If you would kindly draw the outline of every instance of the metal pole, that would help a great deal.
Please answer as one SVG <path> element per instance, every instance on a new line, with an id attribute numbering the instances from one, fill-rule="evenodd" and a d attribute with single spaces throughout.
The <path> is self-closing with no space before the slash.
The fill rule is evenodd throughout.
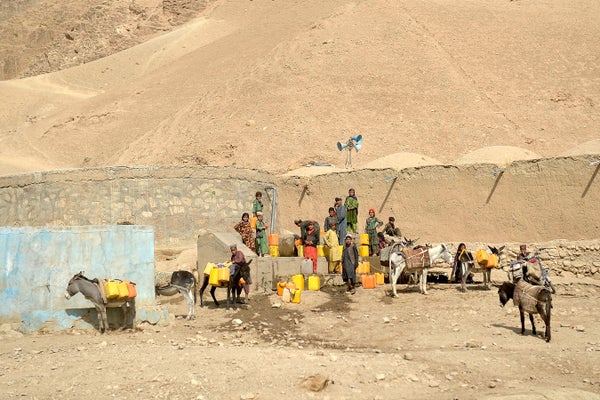
<path id="1" fill-rule="evenodd" d="M 271 218 L 270 233 L 273 234 L 274 232 L 276 220 L 276 214 L 277 194 L 277 188 L 273 186 L 269 186 L 264 188 L 266 189 L 264 190 L 273 190 L 272 207 L 271 214 Z"/>

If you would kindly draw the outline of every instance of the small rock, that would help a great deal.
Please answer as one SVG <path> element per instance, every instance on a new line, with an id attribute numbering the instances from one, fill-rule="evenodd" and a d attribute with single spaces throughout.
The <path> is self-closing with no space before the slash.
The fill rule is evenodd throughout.
<path id="1" fill-rule="evenodd" d="M 380 381 L 385 379 L 386 377 L 387 376 L 383 373 L 381 373 L 376 375 L 376 380 Z"/>
<path id="2" fill-rule="evenodd" d="M 250 127 L 255 125 L 255 121 L 251 119 L 246 121 L 246 126 L 249 126 Z"/>
<path id="3" fill-rule="evenodd" d="M 272 304 L 272 308 L 280 308 L 282 304 L 283 303 L 277 302 L 279 303 L 274 303 Z"/>
<path id="4" fill-rule="evenodd" d="M 581 325 L 577 325 L 576 327 L 575 325 L 575 330 L 579 332 L 585 332 L 585 327 Z"/>
<path id="5" fill-rule="evenodd" d="M 386 317 L 384 317 L 383 320 L 384 323 L 390 323 L 390 318 Z"/>
<path id="6" fill-rule="evenodd" d="M 240 325 L 244 322 L 242 320 L 238 319 L 233 319 L 232 322 L 232 324 L 236 325 Z"/>
<path id="7" fill-rule="evenodd" d="M 240 396 L 240 400 L 250 400 L 255 398 L 255 395 L 252 393 L 246 393 L 241 395 Z"/>
<path id="8" fill-rule="evenodd" d="M 429 387 L 435 388 L 440 386 L 440 383 L 436 381 L 432 381 L 430 382 L 429 383 Z"/>
<path id="9" fill-rule="evenodd" d="M 409 361 L 414 359 L 414 356 L 410 353 L 405 353 L 403 356 L 403 357 L 405 360 L 409 360 Z"/>
<path id="10" fill-rule="evenodd" d="M 303 381 L 302 386 L 307 389 L 316 392 L 323 390 L 327 385 L 329 381 L 329 377 L 321 374 L 317 374 L 308 377 Z"/>
<path id="11" fill-rule="evenodd" d="M 468 348 L 480 348 L 482 347 L 482 343 L 479 341 L 472 339 L 465 343 L 465 346 Z"/>
<path id="12" fill-rule="evenodd" d="M 495 388 L 497 384 L 495 383 L 497 382 L 490 382 L 488 385 L 489 388 Z"/>

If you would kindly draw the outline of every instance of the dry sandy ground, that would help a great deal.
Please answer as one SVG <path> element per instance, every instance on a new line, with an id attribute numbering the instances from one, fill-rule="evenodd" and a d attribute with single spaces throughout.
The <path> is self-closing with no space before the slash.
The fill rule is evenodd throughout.
<path id="1" fill-rule="evenodd" d="M 75 331 L 59 333 L 38 333 L 24 336 L 11 331 L 0 334 L 0 399 L 28 398 L 35 399 L 57 398 L 256 399 L 296 398 L 307 399 L 378 399 L 401 398 L 430 399 L 600 399 L 600 312 L 597 307 L 600 287 L 597 282 L 579 280 L 575 283 L 556 279 L 558 293 L 554 298 L 551 343 L 531 334 L 529 324 L 525 336 L 519 335 L 519 316 L 510 302 L 505 309 L 499 308 L 496 289 L 485 291 L 475 283 L 467 293 L 460 293 L 454 284 L 432 284 L 428 296 L 420 295 L 415 287 L 403 287 L 396 299 L 388 297 L 389 285 L 371 290 L 359 288 L 353 297 L 338 287 L 328 287 L 318 292 L 303 292 L 301 304 L 285 304 L 274 308 L 280 301 L 276 294 L 252 294 L 250 303 L 233 312 L 211 305 L 197 311 L 197 319 L 190 322 L 178 317 L 167 326 L 140 325 L 137 330 L 100 335 L 94 331 Z M 326 376 L 329 384 L 319 392 L 313 392 L 302 385 L 305 379 L 318 374 Z M 180 298 L 161 298 L 177 316 L 185 313 L 185 307 Z M 504 273 L 495 271 L 494 282 L 503 281 Z M 224 299 L 225 290 L 217 290 L 218 299 Z M 537 328 L 543 330 L 543 323 L 537 318 Z"/>

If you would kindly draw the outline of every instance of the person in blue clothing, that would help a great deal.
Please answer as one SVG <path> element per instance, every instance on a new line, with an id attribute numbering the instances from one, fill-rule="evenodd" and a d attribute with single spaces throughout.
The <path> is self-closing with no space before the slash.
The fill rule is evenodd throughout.
<path id="1" fill-rule="evenodd" d="M 336 232 L 339 240 L 339 244 L 343 246 L 347 232 L 347 210 L 345 206 L 341 197 L 335 197 L 335 203 L 334 208 L 336 213 L 337 221 Z"/>
<path id="2" fill-rule="evenodd" d="M 342 255 L 342 277 L 343 281 L 347 284 L 347 289 L 351 294 L 355 294 L 356 269 L 358 266 L 358 250 L 353 242 L 353 238 L 351 234 L 347 234 L 345 237 L 345 243 Z"/>

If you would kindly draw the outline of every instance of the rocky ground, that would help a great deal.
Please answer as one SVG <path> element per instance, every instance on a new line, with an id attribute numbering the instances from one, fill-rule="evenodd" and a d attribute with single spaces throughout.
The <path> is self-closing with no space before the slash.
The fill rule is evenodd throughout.
<path id="1" fill-rule="evenodd" d="M 403 286 L 398 298 L 390 298 L 388 285 L 370 289 L 359 288 L 353 297 L 338 287 L 324 287 L 320 292 L 304 291 L 300 304 L 282 303 L 276 294 L 252 293 L 250 302 L 234 312 L 212 305 L 197 310 L 197 319 L 190 321 L 181 319 L 187 308 L 179 297 L 159 299 L 176 317 L 167 325 L 141 325 L 134 331 L 112 331 L 104 336 L 94 331 L 42 332 L 24 336 L 14 331 L 3 331 L 0 336 L 0 398 L 105 398 L 130 399 L 145 398 L 168 399 L 270 399 L 282 397 L 336 399 L 438 398 L 459 399 L 485 398 L 538 399 L 600 399 L 600 312 L 596 307 L 600 293 L 598 281 L 579 279 L 575 281 L 564 278 L 556 282 L 558 293 L 554 298 L 551 343 L 532 333 L 528 323 L 525 337 L 520 335 L 519 314 L 510 302 L 505 309 L 499 308 L 496 288 L 485 290 L 477 283 L 470 285 L 467 293 L 459 292 L 455 284 L 432 284 L 427 296 L 420 295 L 415 287 Z M 501 271 L 492 278 L 498 283 L 505 279 Z M 538 317 L 535 324 L 542 332 L 544 325 Z M 218 299 L 224 299 L 225 290 L 217 290 Z"/>

